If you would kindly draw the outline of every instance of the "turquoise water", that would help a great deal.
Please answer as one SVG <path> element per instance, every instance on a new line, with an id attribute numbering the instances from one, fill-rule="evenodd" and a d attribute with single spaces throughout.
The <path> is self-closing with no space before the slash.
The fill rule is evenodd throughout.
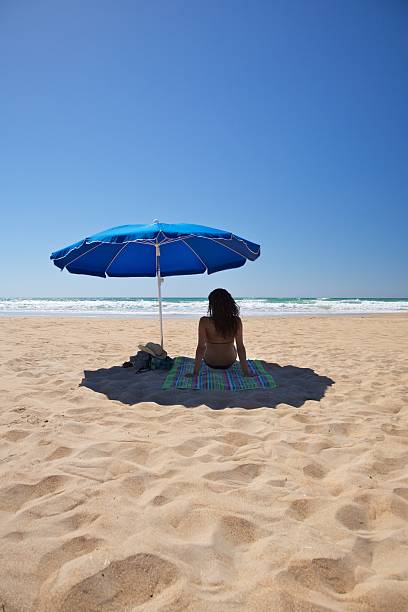
<path id="1" fill-rule="evenodd" d="M 152 316 L 158 313 L 157 298 L 125 297 L 87 297 L 73 298 L 61 297 L 19 298 L 0 298 L 0 315 L 45 315 L 122 316 Z M 237 301 L 244 316 L 258 315 L 347 314 L 362 314 L 408 312 L 408 298 L 355 297 L 351 298 L 325 297 L 280 298 L 240 297 Z M 163 298 L 163 312 L 165 316 L 200 316 L 206 313 L 207 305 L 207 298 L 190 297 L 174 298 Z"/>

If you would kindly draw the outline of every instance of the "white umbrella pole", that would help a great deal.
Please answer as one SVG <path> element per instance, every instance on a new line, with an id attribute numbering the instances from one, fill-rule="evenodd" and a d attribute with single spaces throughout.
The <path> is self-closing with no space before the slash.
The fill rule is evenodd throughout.
<path id="1" fill-rule="evenodd" d="M 156 242 L 156 270 L 158 289 L 158 301 L 159 307 L 160 329 L 161 346 L 163 349 L 163 332 L 162 309 L 161 286 L 163 280 L 160 274 L 160 246 Z"/>

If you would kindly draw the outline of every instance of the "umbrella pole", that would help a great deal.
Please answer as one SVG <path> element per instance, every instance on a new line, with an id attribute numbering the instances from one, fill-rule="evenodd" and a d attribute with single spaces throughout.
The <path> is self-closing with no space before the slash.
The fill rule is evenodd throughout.
<path id="1" fill-rule="evenodd" d="M 160 337 L 161 341 L 160 344 L 163 349 L 163 333 L 162 310 L 161 287 L 163 280 L 160 274 L 160 249 L 159 244 L 156 243 L 156 270 L 158 289 L 158 301 L 159 307 L 160 329 Z"/>

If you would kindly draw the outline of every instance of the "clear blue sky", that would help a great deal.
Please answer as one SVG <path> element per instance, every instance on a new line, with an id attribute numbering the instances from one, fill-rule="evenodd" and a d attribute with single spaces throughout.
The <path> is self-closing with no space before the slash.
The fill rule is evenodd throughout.
<path id="1" fill-rule="evenodd" d="M 59 272 L 49 261 L 50 252 L 105 228 L 128 223 L 145 223 L 157 218 L 165 222 L 191 222 L 228 229 L 262 245 L 261 258 L 239 270 L 204 276 L 166 279 L 164 296 L 204 295 L 214 286 L 225 286 L 236 295 L 279 296 L 408 296 L 408 3 L 404 0 L 199 0 L 40 0 L 0 1 L 0 198 L 2 213 L 1 294 L 8 296 L 155 295 L 154 279 L 98 279 Z"/>

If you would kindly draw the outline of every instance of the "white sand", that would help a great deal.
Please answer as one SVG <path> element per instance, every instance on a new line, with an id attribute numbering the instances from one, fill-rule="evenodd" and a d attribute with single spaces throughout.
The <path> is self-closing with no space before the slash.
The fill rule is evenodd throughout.
<path id="1" fill-rule="evenodd" d="M 248 356 L 269 361 L 280 388 L 236 393 L 159 390 L 163 373 L 138 374 L 116 367 L 136 351 L 139 342 L 157 339 L 157 323 L 143 320 L 0 318 L 1 357 L 0 468 L 0 611 L 119 611 L 126 610 L 205 611 L 255 610 L 272 612 L 375 611 L 408 611 L 408 316 L 252 318 L 244 322 Z M 175 319 L 164 324 L 169 354 L 194 354 L 196 321 Z"/>

